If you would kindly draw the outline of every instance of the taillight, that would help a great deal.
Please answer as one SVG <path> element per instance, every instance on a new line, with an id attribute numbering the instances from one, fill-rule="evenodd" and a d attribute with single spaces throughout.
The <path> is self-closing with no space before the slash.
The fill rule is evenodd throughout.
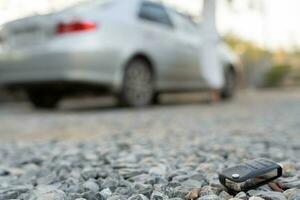
<path id="1" fill-rule="evenodd" d="M 91 31 L 96 29 L 97 28 L 97 24 L 93 22 L 89 21 L 75 21 L 67 23 L 62 23 L 58 24 L 56 32 L 59 34 L 73 33 L 87 31 Z"/>

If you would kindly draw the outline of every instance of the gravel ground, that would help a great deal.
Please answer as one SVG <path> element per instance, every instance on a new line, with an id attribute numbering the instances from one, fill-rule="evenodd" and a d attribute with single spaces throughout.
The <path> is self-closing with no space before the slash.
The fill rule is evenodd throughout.
<path id="1" fill-rule="evenodd" d="M 200 200 L 237 199 L 245 200 L 276 199 L 300 200 L 300 90 L 285 90 L 287 91 L 243 92 L 234 102 L 221 104 L 207 104 L 194 101 L 189 104 L 171 103 L 143 110 L 117 109 L 109 105 L 100 107 L 95 104 L 87 104 L 83 107 L 75 106 L 65 106 L 57 112 L 34 111 L 25 104 L 0 104 L 0 200 L 16 199 L 23 200 L 121 200 L 125 199 L 134 200 L 179 200 L 188 197 Z M 284 165 L 284 176 L 278 180 L 285 193 L 274 191 L 268 186 L 231 196 L 218 182 L 217 173 L 224 168 L 246 160 L 260 157 L 272 159 Z"/>

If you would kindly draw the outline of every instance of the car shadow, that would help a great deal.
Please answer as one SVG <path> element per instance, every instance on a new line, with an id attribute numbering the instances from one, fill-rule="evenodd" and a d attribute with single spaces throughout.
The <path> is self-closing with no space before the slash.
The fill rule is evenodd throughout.
<path id="1" fill-rule="evenodd" d="M 159 103 L 143 108 L 132 108 L 120 106 L 116 100 L 112 98 L 99 98 L 83 100 L 73 99 L 68 100 L 62 103 L 60 107 L 56 112 L 70 112 L 74 113 L 97 112 L 102 111 L 100 112 L 129 111 L 154 110 L 157 109 L 187 106 L 196 105 L 208 105 L 213 104 L 210 98 L 206 95 L 198 95 L 200 96 L 192 95 L 186 95 L 180 96 L 182 95 L 174 95 L 160 98 Z"/>

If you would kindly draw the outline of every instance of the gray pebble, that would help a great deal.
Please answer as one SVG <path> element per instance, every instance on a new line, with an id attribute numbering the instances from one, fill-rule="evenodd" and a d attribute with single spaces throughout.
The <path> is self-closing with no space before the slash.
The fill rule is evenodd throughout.
<path id="1" fill-rule="evenodd" d="M 286 190 L 284 193 L 285 197 L 289 200 L 298 200 L 298 199 L 300 200 L 300 189 L 289 189 L 290 190 Z"/>
<path id="2" fill-rule="evenodd" d="M 87 190 L 91 191 L 95 193 L 99 192 L 99 186 L 92 180 L 88 180 L 90 181 L 86 181 L 83 185 L 83 188 Z"/>
<path id="3" fill-rule="evenodd" d="M 168 196 L 167 196 L 160 192 L 156 191 L 155 190 L 152 194 L 150 199 L 153 200 L 168 200 L 169 199 Z"/>
<path id="4" fill-rule="evenodd" d="M 264 191 L 259 191 L 255 196 L 261 197 L 262 198 L 266 200 L 286 200 L 286 198 L 283 193 L 278 192 Z"/>
<path id="5" fill-rule="evenodd" d="M 29 200 L 67 200 L 67 198 L 66 194 L 62 191 L 50 186 L 41 186 L 32 192 L 32 193 Z"/>
<path id="6" fill-rule="evenodd" d="M 228 200 L 232 198 L 233 198 L 233 196 L 224 191 L 222 191 L 219 195 L 220 199 L 224 200 Z"/>
<path id="7" fill-rule="evenodd" d="M 203 196 L 197 199 L 198 200 L 223 200 L 221 198 L 214 194 L 209 195 Z"/>
<path id="8" fill-rule="evenodd" d="M 244 192 L 240 192 L 234 197 L 236 198 L 244 200 L 247 200 L 248 198 L 247 194 Z"/>
<path id="9" fill-rule="evenodd" d="M 130 200 L 149 200 L 146 196 L 142 194 L 137 194 L 139 195 L 134 195 L 127 199 Z"/>
<path id="10" fill-rule="evenodd" d="M 13 186 L 15 187 L 1 188 L 0 186 L 0 200 L 15 199 L 17 199 L 20 195 L 29 191 L 30 191 L 31 187 L 27 186 L 29 187 L 23 186 Z"/>
<path id="11" fill-rule="evenodd" d="M 254 197 L 250 197 L 249 200 L 266 200 L 260 197 L 258 197 L 252 196 Z"/>
<path id="12" fill-rule="evenodd" d="M 100 192 L 100 194 L 104 199 L 108 199 L 111 195 L 112 197 L 112 191 L 108 188 L 104 189 Z"/>

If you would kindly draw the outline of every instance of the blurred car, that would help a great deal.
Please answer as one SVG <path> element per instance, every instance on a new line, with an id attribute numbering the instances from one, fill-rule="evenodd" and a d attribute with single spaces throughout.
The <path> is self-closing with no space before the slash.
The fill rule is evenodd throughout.
<path id="1" fill-rule="evenodd" d="M 210 89 L 201 73 L 199 54 L 201 43 L 201 32 L 198 25 L 184 15 L 158 2 L 143 0 L 114 0 L 104 1 L 99 0 L 80 4 L 62 11 L 44 15 L 29 17 L 4 24 L 0 32 L 3 51 L 0 55 L 0 84 L 10 89 L 24 89 L 33 105 L 38 108 L 55 108 L 59 101 L 67 95 L 89 91 L 98 94 L 108 93 L 116 95 L 125 106 L 140 107 L 148 105 L 156 101 L 161 92 Z M 237 72 L 236 57 L 224 42 L 219 41 L 219 54 L 223 64 L 226 83 L 221 93 L 222 98 L 229 98 L 233 96 L 235 87 Z"/>

